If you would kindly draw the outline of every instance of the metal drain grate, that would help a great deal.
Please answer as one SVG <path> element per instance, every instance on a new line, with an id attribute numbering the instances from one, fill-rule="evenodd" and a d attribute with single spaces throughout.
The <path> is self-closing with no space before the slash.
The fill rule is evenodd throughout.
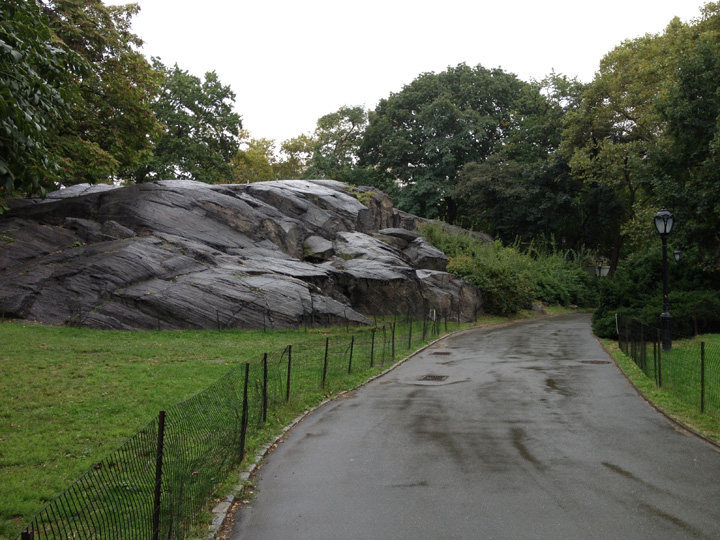
<path id="1" fill-rule="evenodd" d="M 452 353 L 448 351 L 435 351 L 430 354 L 437 355 L 449 355 Z"/>
<path id="2" fill-rule="evenodd" d="M 589 360 L 587 361 L 581 361 L 581 363 L 586 364 L 598 365 L 605 364 L 610 364 L 610 362 L 608 361 L 601 361 L 593 360 Z"/>
<path id="3" fill-rule="evenodd" d="M 445 380 L 449 377 L 445 375 L 437 375 L 427 374 L 429 375 L 424 375 L 418 378 L 419 381 L 436 381 L 434 382 L 443 381 Z"/>

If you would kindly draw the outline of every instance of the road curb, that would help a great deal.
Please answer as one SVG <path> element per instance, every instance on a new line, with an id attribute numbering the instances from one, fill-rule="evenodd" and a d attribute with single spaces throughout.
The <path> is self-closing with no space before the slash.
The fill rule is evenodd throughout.
<path id="1" fill-rule="evenodd" d="M 664 417 L 682 431 L 694 436 L 702 440 L 712 446 L 714 450 L 720 453 L 720 444 L 704 435 L 668 413 L 661 408 L 646 396 L 636 385 L 620 366 L 612 354 L 605 346 L 598 337 L 593 334 L 599 345 L 612 361 L 613 364 L 628 382 L 640 397 L 652 408 Z"/>

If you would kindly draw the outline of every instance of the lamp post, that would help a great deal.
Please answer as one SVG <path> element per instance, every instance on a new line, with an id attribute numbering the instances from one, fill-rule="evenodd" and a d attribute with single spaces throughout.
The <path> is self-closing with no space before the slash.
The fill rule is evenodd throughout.
<path id="1" fill-rule="evenodd" d="M 672 348 L 670 329 L 670 321 L 672 317 L 669 311 L 668 282 L 667 245 L 667 239 L 672 231 L 674 224 L 674 218 L 673 214 L 663 207 L 654 217 L 654 223 L 662 242 L 663 286 L 663 311 L 661 315 L 662 327 L 662 347 L 663 351 L 668 351 Z"/>
<path id="2" fill-rule="evenodd" d="M 680 262 L 682 254 L 682 251 L 678 249 L 676 249 L 673 254 L 676 261 L 676 262 Z"/>

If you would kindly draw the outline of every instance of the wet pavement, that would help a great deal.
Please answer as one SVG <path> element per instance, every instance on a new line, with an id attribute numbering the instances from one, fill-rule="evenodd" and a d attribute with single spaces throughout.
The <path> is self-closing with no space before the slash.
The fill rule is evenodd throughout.
<path id="1" fill-rule="evenodd" d="M 471 330 L 443 340 L 350 397 L 332 403 L 315 412 L 295 428 L 259 470 L 257 499 L 234 515 L 233 539 L 411 538 L 720 538 L 720 454 L 705 442 L 681 432 L 648 405 L 634 391 L 591 335 L 588 315 L 574 314 L 498 328 Z"/>

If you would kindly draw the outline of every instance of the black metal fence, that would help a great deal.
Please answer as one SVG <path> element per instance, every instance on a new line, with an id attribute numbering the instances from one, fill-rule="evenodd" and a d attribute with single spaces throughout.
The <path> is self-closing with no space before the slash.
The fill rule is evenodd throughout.
<path id="1" fill-rule="evenodd" d="M 290 411 L 316 403 L 324 396 L 348 387 L 380 366 L 391 363 L 422 342 L 459 326 L 460 320 L 436 317 L 418 321 L 408 319 L 361 331 L 328 337 L 319 345 L 288 346 L 234 367 L 209 387 L 187 400 L 170 407 L 78 479 L 65 491 L 50 501 L 17 536 L 23 540 L 31 538 L 184 538 L 216 487 L 243 458 L 249 440 L 265 438 L 280 421 L 283 410 Z"/>
<path id="2" fill-rule="evenodd" d="M 618 315 L 617 320 L 618 341 L 620 349 L 633 360 L 638 367 L 658 386 L 676 395 L 684 402 L 699 407 L 701 412 L 709 411 L 716 412 L 720 411 L 720 336 L 673 336 L 672 350 L 662 351 L 661 330 L 644 324 L 639 321 Z"/>

